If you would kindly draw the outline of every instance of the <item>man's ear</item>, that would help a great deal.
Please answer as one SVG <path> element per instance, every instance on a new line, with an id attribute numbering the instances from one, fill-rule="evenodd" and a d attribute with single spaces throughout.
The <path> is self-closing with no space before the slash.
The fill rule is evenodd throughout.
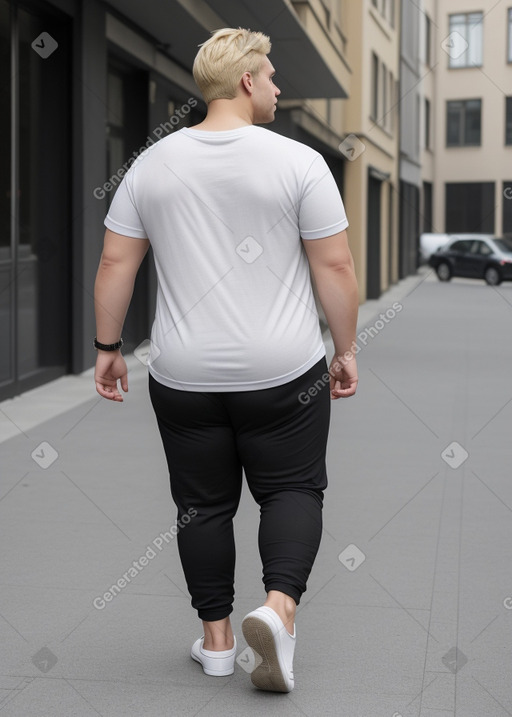
<path id="1" fill-rule="evenodd" d="M 253 82 L 253 78 L 250 72 L 247 71 L 242 75 L 241 82 L 242 89 L 246 91 L 248 95 L 252 95 L 254 86 Z"/>

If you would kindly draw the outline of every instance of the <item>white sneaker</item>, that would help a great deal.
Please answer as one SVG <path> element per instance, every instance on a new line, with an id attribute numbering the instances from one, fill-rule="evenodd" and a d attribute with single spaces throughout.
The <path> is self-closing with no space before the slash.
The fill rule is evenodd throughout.
<path id="1" fill-rule="evenodd" d="M 296 630 L 294 625 L 294 634 L 290 635 L 278 614 L 271 608 L 267 606 L 262 606 L 246 615 L 242 623 L 242 628 L 245 639 L 255 653 L 255 659 L 256 666 L 251 675 L 252 683 L 257 687 L 264 690 L 279 692 L 290 692 L 294 687 L 293 658 L 296 641 Z"/>
<path id="2" fill-rule="evenodd" d="M 208 675 L 221 676 L 226 676 L 234 673 L 234 667 L 237 645 L 236 637 L 234 637 L 234 645 L 231 650 L 219 651 L 205 650 L 203 647 L 204 635 L 193 644 L 191 652 L 191 657 L 202 665 L 204 673 Z"/>

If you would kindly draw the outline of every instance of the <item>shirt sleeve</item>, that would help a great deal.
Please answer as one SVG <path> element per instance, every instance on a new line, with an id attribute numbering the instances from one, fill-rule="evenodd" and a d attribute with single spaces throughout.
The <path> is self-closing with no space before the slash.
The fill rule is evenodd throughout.
<path id="1" fill-rule="evenodd" d="M 349 225 L 342 199 L 333 176 L 327 164 L 322 156 L 318 155 L 310 167 L 304 181 L 299 212 L 299 222 L 300 236 L 305 240 L 325 238 L 344 230 Z"/>
<path id="2" fill-rule="evenodd" d="M 107 228 L 119 234 L 137 238 L 146 239 L 147 235 L 135 203 L 132 184 L 133 172 L 128 172 L 123 179 L 117 190 L 106 217 L 104 223 Z"/>

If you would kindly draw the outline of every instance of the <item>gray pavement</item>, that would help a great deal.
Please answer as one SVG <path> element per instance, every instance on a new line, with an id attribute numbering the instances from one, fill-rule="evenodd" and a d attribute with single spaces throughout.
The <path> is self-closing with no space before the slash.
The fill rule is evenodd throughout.
<path id="1" fill-rule="evenodd" d="M 232 677 L 208 678 L 189 656 L 191 643 L 201 634 L 201 625 L 190 605 L 173 536 L 161 537 L 175 522 L 164 457 L 147 393 L 145 366 L 130 358 L 130 391 L 123 405 L 111 405 L 94 394 L 91 373 L 62 379 L 1 404 L 0 538 L 2 542 L 0 626 L 0 717 L 65 716 L 92 717 L 257 715 L 367 717 L 504 717 L 512 714 L 511 663 L 512 610 L 511 351 L 512 285 L 490 288 L 482 283 L 458 280 L 443 285 L 426 271 L 397 285 L 380 300 L 361 306 L 359 336 L 360 385 L 356 397 L 332 403 L 324 531 L 320 552 L 297 615 L 296 688 L 289 696 L 256 691 L 240 664 Z M 245 648 L 240 619 L 265 599 L 256 542 L 258 510 L 245 486 L 236 523 L 237 550 L 236 597 L 232 618 L 241 653 Z M 95 601 L 132 567 L 132 577 L 109 602 Z M 150 547 L 156 555 L 140 562 Z"/>

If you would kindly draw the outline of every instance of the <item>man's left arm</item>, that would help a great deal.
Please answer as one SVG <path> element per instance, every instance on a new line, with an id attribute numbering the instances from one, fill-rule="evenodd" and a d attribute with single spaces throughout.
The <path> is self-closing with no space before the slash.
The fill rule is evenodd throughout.
<path id="1" fill-rule="evenodd" d="M 94 293 L 97 341 L 104 344 L 113 344 L 119 341 L 133 291 L 136 275 L 150 244 L 148 239 L 135 238 L 118 234 L 107 229 L 105 233 L 104 246 L 96 278 Z M 123 398 L 117 387 L 117 381 L 120 380 L 122 390 L 126 392 L 128 388 L 126 363 L 120 351 L 98 351 L 95 374 L 96 391 L 106 399 L 122 402 Z"/>

